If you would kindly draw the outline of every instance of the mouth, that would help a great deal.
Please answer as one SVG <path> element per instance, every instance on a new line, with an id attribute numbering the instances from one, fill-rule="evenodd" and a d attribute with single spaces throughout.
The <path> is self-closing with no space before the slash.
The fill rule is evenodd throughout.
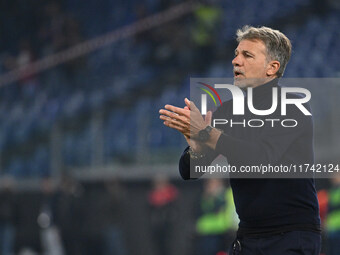
<path id="1" fill-rule="evenodd" d="M 234 70 L 234 77 L 237 78 L 238 78 L 243 75 L 243 73 L 237 70 Z"/>

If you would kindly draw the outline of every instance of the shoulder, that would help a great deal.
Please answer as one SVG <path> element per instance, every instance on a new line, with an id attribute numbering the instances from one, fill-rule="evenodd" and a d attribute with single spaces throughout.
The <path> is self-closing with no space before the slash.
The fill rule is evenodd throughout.
<path id="1" fill-rule="evenodd" d="M 299 115 L 304 116 L 311 116 L 312 114 L 312 109 L 310 103 L 310 98 L 304 94 L 293 92 L 287 92 L 285 98 L 282 98 L 282 94 L 280 95 L 281 97 L 280 103 L 285 105 L 287 109 L 287 113 L 290 112 L 290 113 Z M 309 113 L 311 114 L 307 114 L 307 112 Z"/>
<path id="2" fill-rule="evenodd" d="M 299 127 L 303 129 L 307 130 L 313 127 L 313 122 L 312 109 L 309 101 L 310 99 L 304 94 L 293 92 L 287 92 L 284 99 L 281 94 L 281 100 L 279 100 L 280 108 L 280 118 L 284 119 L 288 119 L 295 120 Z"/>

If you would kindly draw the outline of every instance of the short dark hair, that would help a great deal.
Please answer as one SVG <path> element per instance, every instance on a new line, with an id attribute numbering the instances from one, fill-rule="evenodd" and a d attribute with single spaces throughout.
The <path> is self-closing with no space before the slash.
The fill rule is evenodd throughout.
<path id="1" fill-rule="evenodd" d="M 280 67 L 276 74 L 278 77 L 282 77 L 283 74 L 291 55 L 292 47 L 290 40 L 281 32 L 279 30 L 275 30 L 271 28 L 263 26 L 258 28 L 247 25 L 239 29 L 238 29 L 236 33 L 237 37 L 237 42 L 240 42 L 242 40 L 261 40 L 265 44 L 267 53 L 267 57 L 269 61 L 276 60 L 280 63 Z"/>

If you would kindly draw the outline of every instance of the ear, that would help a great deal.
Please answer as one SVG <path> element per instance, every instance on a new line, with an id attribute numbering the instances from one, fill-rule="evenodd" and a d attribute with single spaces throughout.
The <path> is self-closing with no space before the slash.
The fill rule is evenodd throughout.
<path id="1" fill-rule="evenodd" d="M 267 66 L 267 68 L 266 75 L 268 76 L 272 76 L 276 74 L 280 67 L 280 62 L 278 61 L 270 61 Z"/>

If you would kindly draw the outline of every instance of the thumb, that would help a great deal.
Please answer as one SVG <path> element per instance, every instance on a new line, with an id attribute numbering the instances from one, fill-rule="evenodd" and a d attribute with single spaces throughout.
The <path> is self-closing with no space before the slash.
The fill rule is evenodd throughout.
<path id="1" fill-rule="evenodd" d="M 190 100 L 186 98 L 184 100 L 187 108 L 190 109 Z"/>
<path id="2" fill-rule="evenodd" d="M 212 117 L 212 112 L 210 111 L 208 111 L 205 117 L 205 123 L 209 125 L 211 125 Z"/>
<path id="3" fill-rule="evenodd" d="M 185 101 L 186 105 L 190 108 L 188 109 L 194 110 L 198 110 L 196 106 L 193 101 L 188 100 L 190 99 L 185 98 Z"/>

